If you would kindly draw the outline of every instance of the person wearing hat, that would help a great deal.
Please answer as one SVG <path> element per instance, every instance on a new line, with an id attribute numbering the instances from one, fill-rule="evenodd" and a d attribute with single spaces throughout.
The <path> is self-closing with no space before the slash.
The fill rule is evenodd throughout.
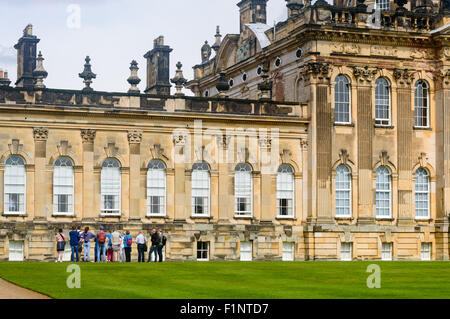
<path id="1" fill-rule="evenodd" d="M 97 262 L 101 262 L 101 256 L 103 256 L 103 262 L 106 262 L 106 243 L 107 237 L 103 226 L 100 226 L 100 230 L 97 235 L 96 237 L 98 248 L 96 252 L 97 256 Z"/>

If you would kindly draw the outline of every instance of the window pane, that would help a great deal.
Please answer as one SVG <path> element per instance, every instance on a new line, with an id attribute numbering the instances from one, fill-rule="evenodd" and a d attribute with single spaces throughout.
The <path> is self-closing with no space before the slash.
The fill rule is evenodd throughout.
<path id="1" fill-rule="evenodd" d="M 428 127 L 429 106 L 428 97 L 429 93 L 428 90 L 428 86 L 426 82 L 420 80 L 416 82 L 415 87 L 414 99 L 415 101 L 415 112 L 414 116 L 415 120 L 415 126 L 420 127 Z"/>
<path id="2" fill-rule="evenodd" d="M 377 169 L 376 186 L 376 213 L 377 217 L 391 217 L 391 177 L 390 170 L 386 167 L 382 166 Z"/>
<path id="3" fill-rule="evenodd" d="M 429 218 L 430 199 L 429 188 L 429 175 L 427 171 L 423 168 L 419 168 L 416 172 L 415 191 L 415 211 L 416 217 L 423 218 Z"/>
<path id="4" fill-rule="evenodd" d="M 252 184 L 251 167 L 247 163 L 242 163 L 238 164 L 235 170 L 235 214 L 241 216 L 252 216 Z"/>
<path id="5" fill-rule="evenodd" d="M 25 203 L 26 183 L 26 179 L 25 162 L 21 156 L 14 155 L 7 158 L 6 163 L 4 177 L 4 209 L 5 213 L 25 213 Z"/>
<path id="6" fill-rule="evenodd" d="M 165 215 L 166 213 L 165 205 L 166 201 L 166 169 L 165 165 L 162 161 L 158 160 L 152 160 L 149 164 L 149 169 L 147 173 L 147 195 L 148 215 Z"/>
<path id="7" fill-rule="evenodd" d="M 66 213 L 68 214 L 73 213 L 74 179 L 73 162 L 70 158 L 64 157 L 59 157 L 55 162 L 53 181 L 53 187 L 54 213 Z"/>
<path id="8" fill-rule="evenodd" d="M 336 77 L 335 88 L 335 122 L 342 123 L 350 123 L 350 85 L 348 79 L 344 75 L 340 75 Z"/>
<path id="9" fill-rule="evenodd" d="M 390 125 L 390 93 L 389 84 L 386 79 L 382 78 L 378 78 L 376 82 L 375 97 L 375 112 L 376 124 L 383 125 Z"/>
<path id="10" fill-rule="evenodd" d="M 279 167 L 277 178 L 277 208 L 278 216 L 288 216 L 293 217 L 293 212 L 294 190 L 294 179 L 293 170 L 291 166 L 284 164 Z"/>
<path id="11" fill-rule="evenodd" d="M 192 215 L 209 215 L 209 208 L 210 186 L 210 181 L 209 166 L 205 163 L 196 163 L 193 165 L 192 180 Z"/>
<path id="12" fill-rule="evenodd" d="M 101 173 L 101 186 L 102 208 L 101 206 L 102 213 L 109 214 L 120 214 L 121 188 L 121 180 L 120 163 L 116 159 L 112 158 L 107 158 L 103 163 Z"/>
<path id="13" fill-rule="evenodd" d="M 346 216 L 351 217 L 351 182 L 350 171 L 347 166 L 343 165 L 339 165 L 336 170 L 335 187 L 335 202 L 336 216 Z"/>

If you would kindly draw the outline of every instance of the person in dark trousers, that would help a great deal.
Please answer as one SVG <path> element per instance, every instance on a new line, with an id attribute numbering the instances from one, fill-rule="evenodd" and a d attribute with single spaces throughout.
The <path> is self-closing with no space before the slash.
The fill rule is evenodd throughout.
<path id="1" fill-rule="evenodd" d="M 71 252 L 71 261 L 74 262 L 75 262 L 75 253 L 76 255 L 76 262 L 79 262 L 79 251 L 78 249 L 79 245 L 80 235 L 76 228 L 76 226 L 72 226 L 72 230 L 69 234 L 70 238 Z"/>
<path id="2" fill-rule="evenodd" d="M 132 236 L 131 236 L 129 231 L 126 231 L 126 237 L 125 235 L 123 240 L 124 246 L 124 248 L 126 260 L 126 262 L 131 262 L 131 258 L 132 240 Z"/>
<path id="3" fill-rule="evenodd" d="M 146 246 L 147 241 L 146 237 L 141 233 L 143 232 L 139 232 L 138 236 L 136 237 L 135 241 L 137 245 L 138 251 L 138 262 L 145 262 L 145 253 L 147 250 L 147 244 Z"/>
<path id="4" fill-rule="evenodd" d="M 161 229 L 158 229 L 158 233 L 160 238 L 160 242 L 157 249 L 159 257 L 159 262 L 163 262 L 163 249 L 166 243 L 167 239 L 163 234 Z"/>
<path id="5" fill-rule="evenodd" d="M 148 262 L 151 262 L 152 255 L 154 252 L 155 258 L 155 262 L 157 261 L 158 247 L 158 246 L 161 241 L 161 239 L 155 228 L 153 229 L 152 230 L 151 237 L 151 241 L 152 245 L 150 249 L 148 260 Z"/>

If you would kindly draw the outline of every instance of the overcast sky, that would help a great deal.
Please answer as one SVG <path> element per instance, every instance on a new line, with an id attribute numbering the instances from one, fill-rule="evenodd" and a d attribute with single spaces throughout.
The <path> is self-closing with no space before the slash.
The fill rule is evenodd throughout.
<path id="1" fill-rule="evenodd" d="M 239 9 L 236 5 L 239 0 L 77 0 L 0 0 L 0 10 L 2 14 L 0 21 L 0 68 L 7 69 L 11 80 L 16 81 L 16 51 L 13 47 L 21 36 L 26 25 L 30 23 L 34 26 L 33 33 L 41 39 L 38 48 L 45 57 L 44 66 L 49 74 L 45 81 L 46 87 L 55 88 L 80 89 L 84 86 L 78 75 L 83 69 L 85 55 L 90 55 L 93 72 L 98 74 L 92 85 L 94 89 L 104 91 L 126 92 L 130 86 L 126 81 L 130 73 L 129 68 L 131 60 L 135 59 L 139 63 L 140 89 L 144 91 L 146 62 L 143 55 L 153 47 L 153 40 L 160 35 L 165 35 L 165 44 L 172 46 L 170 76 L 174 76 L 177 60 L 182 62 L 185 77 L 189 80 L 193 78 L 192 66 L 201 62 L 201 47 L 206 39 L 213 44 L 216 26 L 220 24 L 222 36 L 228 33 L 239 33 Z M 268 25 L 287 19 L 286 0 L 269 0 L 268 5 Z M 80 24 L 77 26 L 77 14 L 80 9 Z"/>

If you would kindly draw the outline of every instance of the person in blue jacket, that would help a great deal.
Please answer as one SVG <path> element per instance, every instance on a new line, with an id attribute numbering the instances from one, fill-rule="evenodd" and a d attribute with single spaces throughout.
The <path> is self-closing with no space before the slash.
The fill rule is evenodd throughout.
<path id="1" fill-rule="evenodd" d="M 76 262 L 79 262 L 79 252 L 78 247 L 79 243 L 80 235 L 76 228 L 76 226 L 72 226 L 72 230 L 69 234 L 70 238 L 71 252 L 71 261 L 74 262 L 75 262 L 75 256 L 74 256 L 76 253 Z"/>
<path id="2" fill-rule="evenodd" d="M 131 236 L 129 231 L 126 231 L 126 235 L 123 239 L 126 262 L 131 262 L 131 258 L 132 242 L 132 236 Z"/>

